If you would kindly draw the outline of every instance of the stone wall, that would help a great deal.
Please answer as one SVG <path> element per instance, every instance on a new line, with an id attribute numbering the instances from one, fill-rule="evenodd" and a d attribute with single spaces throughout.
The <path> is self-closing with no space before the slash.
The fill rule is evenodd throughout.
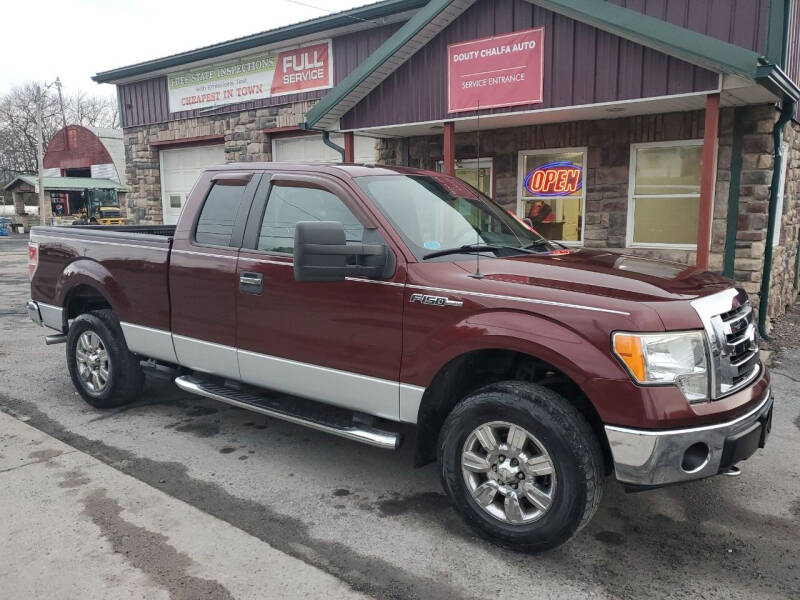
<path id="1" fill-rule="evenodd" d="M 795 286 L 795 280 L 798 264 L 798 244 L 800 236 L 800 124 L 791 121 L 786 127 L 784 140 L 788 142 L 787 165 L 782 215 L 780 222 L 780 235 L 778 245 L 773 248 L 773 265 L 770 284 L 769 315 L 773 316 L 783 313 L 786 307 L 795 301 L 798 291 Z"/>
<path id="2" fill-rule="evenodd" d="M 130 190 L 127 197 L 127 218 L 134 223 L 163 223 L 162 212 L 160 167 L 158 147 L 151 146 L 151 142 L 158 141 L 178 140 L 200 136 L 223 135 L 226 162 L 271 161 L 271 141 L 264 129 L 298 125 L 313 102 L 302 102 L 290 105 L 265 107 L 237 113 L 226 113 L 133 128 L 125 128 L 124 133 L 127 183 Z"/>

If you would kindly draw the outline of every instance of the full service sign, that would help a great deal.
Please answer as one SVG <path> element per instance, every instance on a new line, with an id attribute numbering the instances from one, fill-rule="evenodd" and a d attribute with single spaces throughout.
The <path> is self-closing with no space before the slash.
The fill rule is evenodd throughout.
<path id="1" fill-rule="evenodd" d="M 461 112 L 479 109 L 539 103 L 543 101 L 543 50 L 544 28 L 539 28 L 455 44 L 448 45 L 448 112 Z"/>
<path id="2" fill-rule="evenodd" d="M 202 108 L 329 88 L 333 85 L 331 40 L 320 42 L 291 49 L 265 53 L 189 71 L 175 73 L 168 76 L 169 110 L 173 112 Z"/>

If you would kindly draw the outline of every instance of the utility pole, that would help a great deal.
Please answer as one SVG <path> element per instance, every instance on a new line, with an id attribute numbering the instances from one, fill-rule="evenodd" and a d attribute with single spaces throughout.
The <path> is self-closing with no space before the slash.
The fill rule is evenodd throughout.
<path id="1" fill-rule="evenodd" d="M 62 85 L 60 81 L 60 77 L 57 77 L 54 83 L 58 91 L 59 105 L 62 118 L 62 121 L 65 139 L 65 146 L 68 151 L 69 148 L 69 137 L 67 133 L 67 126 L 64 109 L 62 94 Z"/>
<path id="2" fill-rule="evenodd" d="M 36 87 L 36 104 L 37 146 L 38 183 L 39 191 L 39 221 L 40 225 L 46 225 L 46 210 L 43 169 L 43 120 L 42 91 L 41 87 L 37 82 Z"/>

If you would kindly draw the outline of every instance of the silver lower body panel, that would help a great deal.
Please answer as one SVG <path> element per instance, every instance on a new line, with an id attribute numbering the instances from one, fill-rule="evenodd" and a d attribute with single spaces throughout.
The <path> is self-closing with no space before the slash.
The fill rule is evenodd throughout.
<path id="1" fill-rule="evenodd" d="M 632 429 L 614 426 L 604 426 L 613 457 L 616 477 L 622 483 L 639 486 L 657 486 L 703 478 L 719 474 L 726 440 L 750 428 L 767 414 L 772 407 L 771 391 L 767 390 L 764 398 L 755 409 L 731 421 L 702 427 L 660 431 Z M 706 460 L 699 460 L 689 468 L 685 468 L 684 459 L 686 451 L 695 444 L 707 446 Z"/>
<path id="2" fill-rule="evenodd" d="M 64 331 L 63 316 L 63 309 L 60 307 L 30 300 L 29 299 L 26 306 L 30 319 L 36 324 L 50 328 L 60 332 Z"/>

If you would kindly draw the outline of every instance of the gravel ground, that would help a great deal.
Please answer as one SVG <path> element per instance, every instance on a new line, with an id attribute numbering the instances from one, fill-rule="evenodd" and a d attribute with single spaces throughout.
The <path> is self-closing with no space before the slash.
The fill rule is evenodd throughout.
<path id="1" fill-rule="evenodd" d="M 722 477 L 640 494 L 627 494 L 611 480 L 596 518 L 569 543 L 544 555 L 530 556 L 501 550 L 475 537 L 461 522 L 443 497 L 435 466 L 412 469 L 410 445 L 393 454 L 185 394 L 166 381 L 149 381 L 141 401 L 121 409 L 102 412 L 85 405 L 72 388 L 64 363 L 64 346 L 44 346 L 44 331 L 31 323 L 23 312 L 28 293 L 24 239 L 0 238 L 0 409 L 84 453 L 343 581 L 353 590 L 382 598 L 726 598 L 800 598 L 800 452 L 800 357 L 797 314 L 775 327 L 788 330 L 775 357 L 773 379 L 776 401 L 773 431 L 767 447 L 742 465 L 742 477 Z M 220 546 L 220 553 L 236 553 L 240 548 Z"/>

